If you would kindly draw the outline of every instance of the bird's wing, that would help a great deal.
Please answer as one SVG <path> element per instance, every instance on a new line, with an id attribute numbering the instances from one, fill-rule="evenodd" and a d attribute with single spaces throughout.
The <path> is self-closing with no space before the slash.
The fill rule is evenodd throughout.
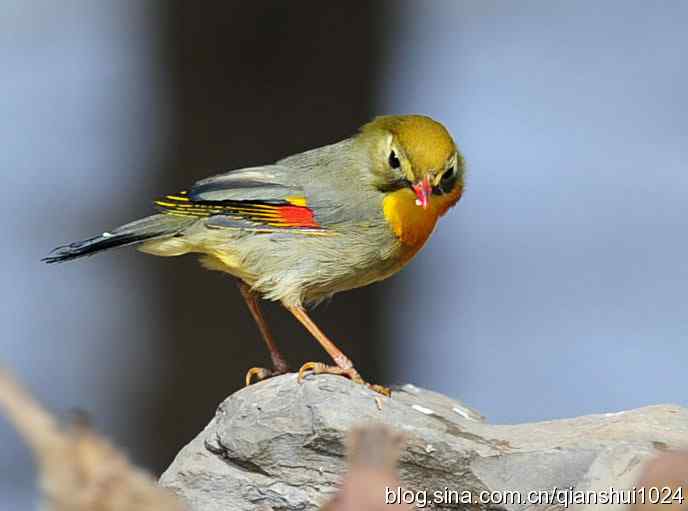
<path id="1" fill-rule="evenodd" d="M 165 214 L 189 217 L 205 218 L 208 226 L 220 228 L 236 228 L 259 231 L 295 231 L 312 234 L 321 234 L 327 230 L 319 223 L 302 187 L 297 184 L 290 184 L 289 174 L 299 170 L 277 165 L 235 170 L 199 181 L 189 190 L 166 196 L 155 201 L 156 206 Z"/>

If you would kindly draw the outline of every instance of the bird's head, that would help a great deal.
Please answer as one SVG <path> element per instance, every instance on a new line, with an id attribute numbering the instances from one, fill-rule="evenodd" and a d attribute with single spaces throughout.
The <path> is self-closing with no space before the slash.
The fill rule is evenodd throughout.
<path id="1" fill-rule="evenodd" d="M 414 204 L 422 209 L 440 216 L 458 201 L 463 190 L 464 161 L 450 134 L 443 125 L 426 116 L 414 115 L 402 115 L 398 116 L 382 116 L 363 126 L 360 136 L 371 143 L 371 148 L 376 185 L 382 192 L 393 192 L 408 190 L 398 195 L 412 198 Z"/>

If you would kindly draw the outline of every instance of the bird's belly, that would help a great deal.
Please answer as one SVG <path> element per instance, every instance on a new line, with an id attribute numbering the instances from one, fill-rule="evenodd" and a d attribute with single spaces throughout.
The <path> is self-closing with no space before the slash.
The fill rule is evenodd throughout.
<path id="1" fill-rule="evenodd" d="M 200 261 L 206 268 L 226 272 L 243 280 L 266 299 L 283 302 L 286 306 L 316 303 L 328 298 L 338 292 L 365 286 L 384 279 L 399 271 L 415 255 L 422 245 L 415 247 L 402 243 L 386 225 L 377 225 L 377 229 L 366 226 L 359 229 L 347 229 L 346 234 L 336 233 L 331 236 L 278 236 L 262 235 L 238 236 L 193 250 L 204 254 Z"/>
<path id="2" fill-rule="evenodd" d="M 207 269 L 227 273 L 251 285 L 255 282 L 255 276 L 243 268 L 236 254 L 226 251 L 220 251 L 217 250 L 204 252 L 200 259 L 201 265 Z"/>
<path id="3" fill-rule="evenodd" d="M 342 249 L 336 261 L 320 261 L 321 266 L 325 270 L 318 273 L 327 275 L 327 278 L 316 278 L 308 281 L 304 287 L 304 293 L 303 302 L 308 303 L 318 302 L 331 296 L 336 293 L 366 286 L 385 279 L 400 271 L 411 259 L 418 250 L 412 252 L 394 237 L 385 235 L 379 236 L 359 249 L 348 247 Z M 358 246 L 353 242 L 353 247 Z"/>

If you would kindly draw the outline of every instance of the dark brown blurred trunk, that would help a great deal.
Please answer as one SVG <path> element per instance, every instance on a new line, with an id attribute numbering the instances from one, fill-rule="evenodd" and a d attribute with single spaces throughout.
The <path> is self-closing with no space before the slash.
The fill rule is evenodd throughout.
<path id="1" fill-rule="evenodd" d="M 280 157 L 345 138 L 373 115 L 372 102 L 381 44 L 379 3 L 267 2 L 184 2 L 180 0 L 161 3 L 165 14 L 161 43 L 173 107 L 172 141 L 160 181 L 162 192 L 175 192 L 202 177 L 230 169 L 272 162 Z M 159 265 L 163 286 L 160 305 L 165 324 L 159 350 L 164 355 L 161 393 L 157 413 L 158 446 L 154 469 L 164 469 L 181 446 L 191 439 L 207 422 L 220 400 L 241 387 L 245 371 L 253 365 L 268 365 L 270 360 L 257 330 L 231 278 L 199 268 L 194 257 L 168 259 Z M 332 303 L 321 306 L 313 316 L 355 362 L 361 373 L 372 381 L 384 381 L 383 346 L 378 312 L 379 290 L 374 287 L 338 295 Z M 281 307 L 263 302 L 276 337 L 294 370 L 307 360 L 327 360 L 326 355 L 311 337 Z"/>

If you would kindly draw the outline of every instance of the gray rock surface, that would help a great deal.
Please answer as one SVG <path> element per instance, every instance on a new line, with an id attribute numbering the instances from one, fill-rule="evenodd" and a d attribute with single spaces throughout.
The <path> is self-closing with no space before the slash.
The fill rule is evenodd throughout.
<path id="1" fill-rule="evenodd" d="M 179 453 L 160 481 L 186 499 L 194 511 L 313 510 L 332 496 L 346 467 L 345 448 L 347 433 L 352 426 L 379 421 L 405 433 L 407 442 L 398 467 L 403 487 L 431 498 L 434 491 L 454 490 L 453 498 L 480 498 L 480 491 L 519 491 L 525 500 L 529 491 L 548 491 L 573 487 L 577 491 L 632 488 L 643 462 L 660 451 L 688 446 L 688 409 L 675 405 L 657 405 L 630 411 L 519 425 L 488 425 L 478 413 L 458 401 L 408 384 L 398 389 L 389 400 L 341 377 L 328 375 L 309 377 L 300 385 L 292 373 L 265 381 L 237 392 L 222 403 L 208 426 Z M 561 494 L 556 502 L 498 502 L 498 495 L 488 503 L 478 503 L 480 509 L 564 508 Z M 430 509 L 466 509 L 465 503 L 427 504 Z M 598 505 L 574 506 L 580 508 L 613 510 L 622 506 Z"/>

